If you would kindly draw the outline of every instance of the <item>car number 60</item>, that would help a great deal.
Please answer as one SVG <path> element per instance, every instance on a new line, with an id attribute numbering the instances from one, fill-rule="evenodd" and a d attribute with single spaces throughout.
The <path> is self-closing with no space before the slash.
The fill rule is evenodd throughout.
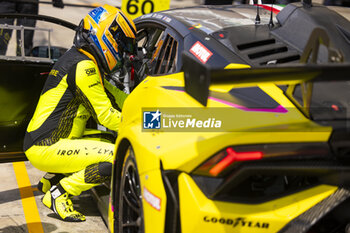
<path id="1" fill-rule="evenodd" d="M 139 0 L 128 0 L 127 5 L 127 10 L 128 14 L 133 15 L 137 14 L 138 13 L 140 9 L 139 10 L 140 3 L 139 5 Z M 141 5 L 141 10 L 142 14 L 146 14 L 154 12 L 154 4 L 152 0 L 144 0 Z"/>

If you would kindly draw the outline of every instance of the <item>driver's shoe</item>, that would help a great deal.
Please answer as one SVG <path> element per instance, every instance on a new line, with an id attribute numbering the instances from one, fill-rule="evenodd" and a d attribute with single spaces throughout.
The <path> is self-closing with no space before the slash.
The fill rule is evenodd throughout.
<path id="1" fill-rule="evenodd" d="M 50 190 L 50 188 L 54 185 L 58 184 L 61 179 L 65 177 L 63 174 L 50 173 L 46 173 L 41 179 L 38 184 L 37 187 L 40 192 L 45 193 Z"/>
<path id="2" fill-rule="evenodd" d="M 81 222 L 86 220 L 85 216 L 77 211 L 73 209 L 73 204 L 70 198 L 69 199 L 69 195 L 63 188 L 59 183 L 57 186 L 53 186 L 44 196 L 42 200 L 43 204 L 55 212 L 62 220 L 72 222 Z"/>

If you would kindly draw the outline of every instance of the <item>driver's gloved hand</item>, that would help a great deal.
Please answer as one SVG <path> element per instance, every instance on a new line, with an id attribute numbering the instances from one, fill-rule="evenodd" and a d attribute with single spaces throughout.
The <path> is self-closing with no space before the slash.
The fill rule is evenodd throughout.
<path id="1" fill-rule="evenodd" d="M 143 80 L 148 74 L 148 70 L 147 63 L 143 63 L 141 59 L 139 57 L 135 56 L 134 56 L 131 62 L 131 63 L 134 68 L 135 74 L 135 79 L 139 82 Z"/>
<path id="2" fill-rule="evenodd" d="M 64 8 L 64 4 L 62 0 L 52 0 L 52 3 L 54 7 L 63 8 Z"/>
<path id="3" fill-rule="evenodd" d="M 147 64 L 142 62 L 142 61 L 138 56 L 132 55 L 125 55 L 124 60 L 124 66 L 129 73 L 131 69 L 132 66 L 134 68 L 135 82 L 136 85 L 145 78 L 148 74 L 148 69 Z"/>
<path id="4" fill-rule="evenodd" d="M 142 66 L 142 62 L 140 58 L 136 56 L 134 56 L 131 62 L 131 63 L 134 68 L 136 72 L 139 72 L 140 71 Z"/>

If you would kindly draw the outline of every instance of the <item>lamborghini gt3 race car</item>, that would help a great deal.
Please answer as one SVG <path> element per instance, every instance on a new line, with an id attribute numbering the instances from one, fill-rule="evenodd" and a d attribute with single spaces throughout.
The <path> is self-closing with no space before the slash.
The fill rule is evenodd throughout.
<path id="1" fill-rule="evenodd" d="M 349 231 L 350 222 L 349 157 L 348 109 L 349 97 L 350 22 L 324 6 L 305 3 L 295 3 L 287 6 L 271 21 L 269 11 L 259 8 L 261 23 L 256 23 L 257 10 L 255 6 L 196 7 L 185 9 L 176 9 L 143 16 L 138 19 L 140 54 L 145 72 L 152 75 L 140 81 L 127 99 L 122 112 L 123 118 L 117 138 L 110 196 L 100 186 L 94 190 L 101 210 L 109 208 L 103 215 L 108 221 L 111 232 L 146 232 L 150 233 L 193 232 L 338 232 Z M 175 73 L 166 75 L 156 74 Z"/>

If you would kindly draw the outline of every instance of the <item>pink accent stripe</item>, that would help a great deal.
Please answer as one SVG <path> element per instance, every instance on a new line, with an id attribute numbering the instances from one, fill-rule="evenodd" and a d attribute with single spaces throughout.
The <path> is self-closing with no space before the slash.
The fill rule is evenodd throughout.
<path id="1" fill-rule="evenodd" d="M 114 205 L 111 204 L 111 211 L 114 212 Z M 109 203 L 112 203 L 111 198 L 111 196 L 109 196 Z"/>
<path id="2" fill-rule="evenodd" d="M 273 109 L 264 108 L 258 109 L 260 108 L 249 108 L 239 105 L 223 100 L 212 97 L 209 97 L 209 99 L 219 102 L 232 107 L 240 109 L 244 111 L 261 112 L 268 112 L 283 113 L 287 113 L 288 111 L 288 110 L 284 108 L 284 107 L 280 105 L 277 107 Z"/>
<path id="3" fill-rule="evenodd" d="M 209 96 L 208 99 L 210 99 L 214 101 L 216 101 L 229 106 L 240 109 L 244 111 L 261 112 L 267 112 L 282 113 L 286 113 L 289 111 L 286 109 L 281 105 L 273 109 L 264 108 L 258 109 L 260 108 L 249 108 L 239 105 L 233 103 L 220 99 L 212 97 Z M 175 91 L 184 92 L 186 91 L 180 90 L 173 90 Z"/>

